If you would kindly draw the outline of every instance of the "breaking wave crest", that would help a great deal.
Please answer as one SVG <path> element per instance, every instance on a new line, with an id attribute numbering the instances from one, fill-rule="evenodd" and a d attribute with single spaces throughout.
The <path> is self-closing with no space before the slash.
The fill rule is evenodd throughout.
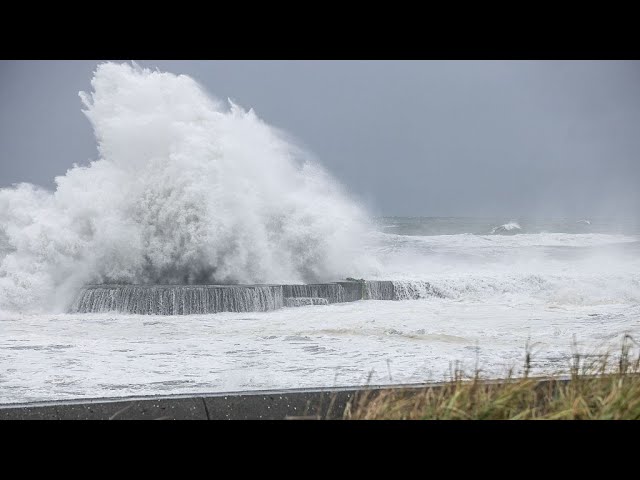
<path id="1" fill-rule="evenodd" d="M 492 229 L 491 234 L 510 234 L 517 233 L 521 231 L 521 227 L 519 223 L 515 221 L 512 221 L 496 227 Z"/>

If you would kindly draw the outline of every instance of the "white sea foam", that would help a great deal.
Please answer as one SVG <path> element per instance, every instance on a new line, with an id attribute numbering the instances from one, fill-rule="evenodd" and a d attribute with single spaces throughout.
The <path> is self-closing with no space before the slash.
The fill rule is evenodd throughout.
<path id="1" fill-rule="evenodd" d="M 482 248 L 507 247 L 511 248 L 526 247 L 593 247 L 627 243 L 638 242 L 638 237 L 631 235 L 595 233 L 578 234 L 556 233 L 521 234 L 512 236 L 463 234 L 423 236 L 413 235 L 401 235 L 379 232 L 373 235 L 380 241 L 382 246 L 405 245 L 411 244 L 430 247 L 455 249 L 464 248 Z"/>
<path id="2" fill-rule="evenodd" d="M 581 354 L 602 350 L 618 351 L 623 333 L 640 337 L 639 307 L 630 305 L 577 306 L 570 309 L 527 305 L 515 306 L 499 301 L 478 304 L 438 298 L 427 301 L 364 301 L 324 306 L 307 306 L 264 312 L 182 316 L 150 316 L 105 314 L 41 315 L 13 316 L 5 320 L 0 316 L 0 349 L 9 368 L 3 373 L 0 403 L 79 398 L 214 392 L 434 381 L 447 379 L 454 361 L 471 374 L 478 365 L 484 377 L 495 378 L 504 376 L 510 366 L 519 374 L 528 344 L 532 352 L 532 375 L 543 375 L 568 369 L 575 341 Z"/>
<path id="3" fill-rule="evenodd" d="M 473 303 L 503 302 L 514 306 L 533 303 L 541 305 L 563 305 L 640 304 L 640 261 L 638 237 L 632 235 L 545 233 L 508 236 L 460 234 L 454 235 L 414 236 L 379 233 L 372 237 L 367 247 L 380 263 L 379 270 L 371 273 L 367 278 L 395 280 L 399 298 L 430 300 L 446 298 Z"/>

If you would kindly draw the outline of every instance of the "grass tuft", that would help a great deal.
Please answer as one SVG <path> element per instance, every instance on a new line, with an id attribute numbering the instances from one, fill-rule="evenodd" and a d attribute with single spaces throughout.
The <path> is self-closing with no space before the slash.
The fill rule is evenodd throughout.
<path id="1" fill-rule="evenodd" d="M 534 378 L 529 376 L 531 368 L 531 355 L 527 348 L 523 377 L 515 377 L 512 369 L 504 379 L 493 381 L 481 381 L 478 368 L 470 380 L 456 365 L 449 381 L 443 384 L 420 389 L 387 389 L 375 391 L 366 391 L 354 397 L 345 410 L 344 419 L 439 419 L 528 420 L 537 419 L 560 420 L 602 420 L 640 419 L 640 354 L 632 357 L 632 344 L 638 344 L 629 336 L 624 336 L 619 356 L 573 354 L 570 364 L 569 375 L 546 378 Z"/>

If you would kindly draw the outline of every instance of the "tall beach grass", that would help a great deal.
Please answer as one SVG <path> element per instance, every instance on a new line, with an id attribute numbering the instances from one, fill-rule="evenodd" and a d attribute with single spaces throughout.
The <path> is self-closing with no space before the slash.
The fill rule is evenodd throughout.
<path id="1" fill-rule="evenodd" d="M 476 368 L 475 374 L 470 377 L 457 368 L 453 370 L 450 380 L 442 384 L 416 389 L 387 389 L 375 391 L 365 391 L 357 395 L 347 404 L 343 419 L 460 419 L 514 420 L 523 419 L 606 419 L 640 419 L 640 354 L 633 354 L 633 347 L 639 345 L 628 335 L 623 339 L 620 351 L 616 354 L 581 355 L 575 352 L 571 358 L 568 373 L 544 378 L 530 376 L 531 366 L 531 355 L 527 349 L 522 377 L 516 377 L 512 368 L 504 379 L 488 381 L 480 378 L 480 371 Z"/>

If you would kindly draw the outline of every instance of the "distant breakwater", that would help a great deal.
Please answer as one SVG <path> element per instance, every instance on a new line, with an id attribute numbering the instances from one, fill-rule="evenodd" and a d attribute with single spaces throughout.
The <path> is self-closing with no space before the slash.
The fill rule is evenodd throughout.
<path id="1" fill-rule="evenodd" d="M 308 305 L 322 305 L 371 299 L 376 300 L 398 300 L 407 298 L 406 289 L 396 282 L 384 281 L 347 280 L 339 282 L 312 284 L 288 285 L 110 285 L 88 285 L 81 290 L 70 309 L 70 313 L 94 313 L 115 312 L 133 314 L 164 315 L 182 315 L 224 312 L 261 312 L 274 310 L 285 307 L 292 307 Z"/>

